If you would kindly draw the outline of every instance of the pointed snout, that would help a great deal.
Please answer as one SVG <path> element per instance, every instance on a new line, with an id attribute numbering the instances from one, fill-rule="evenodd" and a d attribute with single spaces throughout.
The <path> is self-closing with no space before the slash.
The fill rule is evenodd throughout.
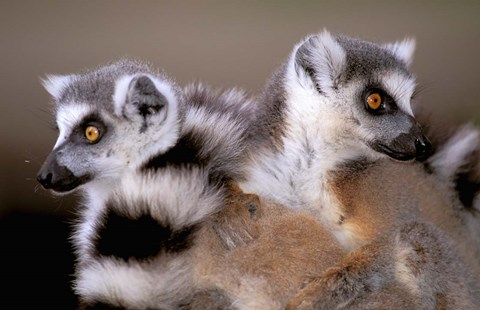
<path id="1" fill-rule="evenodd" d="M 387 155 L 399 160 L 412 160 L 410 159 L 424 160 L 430 156 L 432 152 L 432 146 L 430 142 L 427 137 L 420 132 L 416 132 L 416 130 L 411 130 L 414 131 L 407 134 L 403 133 L 393 140 L 391 144 L 384 146 L 387 151 Z"/>
<path id="2" fill-rule="evenodd" d="M 74 175 L 68 168 L 62 165 L 58 164 L 56 152 L 52 152 L 45 161 L 37 175 L 37 181 L 46 189 L 50 189 L 56 192 L 67 192 L 74 189 L 78 186 L 86 182 L 88 178 L 84 177 L 79 178 Z"/>
<path id="3" fill-rule="evenodd" d="M 373 143 L 372 148 L 377 151 L 383 153 L 396 160 L 405 161 L 416 159 L 422 161 L 428 158 L 432 153 L 432 145 L 427 137 L 423 133 L 421 127 L 416 122 L 412 122 L 412 126 L 408 132 L 398 134 L 395 138 L 391 139 L 378 140 Z"/>

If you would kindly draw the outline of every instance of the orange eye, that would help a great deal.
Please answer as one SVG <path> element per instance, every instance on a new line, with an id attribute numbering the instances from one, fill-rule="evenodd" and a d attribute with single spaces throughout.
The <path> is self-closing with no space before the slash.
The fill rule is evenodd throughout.
<path id="1" fill-rule="evenodd" d="M 377 110 L 381 105 L 382 103 L 382 99 L 379 93 L 371 93 L 367 98 L 367 103 L 369 108 L 373 110 Z"/>
<path id="2" fill-rule="evenodd" d="M 99 138 L 100 134 L 99 129 L 93 126 L 88 126 L 85 130 L 85 137 L 91 142 L 96 142 Z"/>

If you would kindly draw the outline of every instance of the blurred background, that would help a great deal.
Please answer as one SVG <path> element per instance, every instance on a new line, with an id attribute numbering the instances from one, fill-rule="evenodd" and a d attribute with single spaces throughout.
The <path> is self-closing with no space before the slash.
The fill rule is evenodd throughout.
<path id="1" fill-rule="evenodd" d="M 421 102 L 432 114 L 432 119 L 438 124 L 455 124 L 480 118 L 479 70 L 480 66 L 480 1 L 474 1 L 175 1 L 4 1 L 0 1 L 0 129 L 0 265 L 2 286 L 0 303 L 15 299 L 17 304 L 34 302 L 38 305 L 68 309 L 75 307 L 75 299 L 70 289 L 73 261 L 72 250 L 68 240 L 71 229 L 70 223 L 75 219 L 76 197 L 55 197 L 41 189 L 35 180 L 36 173 L 57 139 L 48 95 L 41 86 L 39 79 L 50 73 L 63 74 L 74 73 L 125 56 L 146 60 L 163 69 L 181 84 L 201 80 L 220 88 L 239 86 L 253 94 L 260 90 L 269 76 L 286 58 L 294 44 L 306 35 L 323 29 L 380 42 L 391 42 L 408 36 L 416 38 L 417 46 L 413 69 L 423 90 Z"/>

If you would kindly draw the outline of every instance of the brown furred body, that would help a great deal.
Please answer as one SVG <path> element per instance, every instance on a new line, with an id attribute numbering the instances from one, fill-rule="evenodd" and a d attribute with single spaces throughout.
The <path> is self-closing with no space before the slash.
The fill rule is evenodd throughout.
<path id="1" fill-rule="evenodd" d="M 475 246 L 477 238 L 465 224 L 463 214 L 453 190 L 436 176 L 428 173 L 421 164 L 401 163 L 385 160 L 362 166 L 346 167 L 335 174 L 330 183 L 331 189 L 336 195 L 345 218 L 340 225 L 354 237 L 350 241 L 354 249 L 347 257 L 319 278 L 315 279 L 290 302 L 288 309 L 331 309 L 341 307 L 356 309 L 386 308 L 475 309 L 479 301 L 478 280 L 480 276 L 479 247 Z"/>
<path id="2" fill-rule="evenodd" d="M 306 279 L 318 276 L 343 257 L 343 251 L 339 244 L 327 233 L 314 217 L 306 212 L 297 212 L 261 199 L 256 195 L 243 193 L 234 186 L 230 192 L 226 207 L 205 226 L 198 238 L 199 245 L 197 257 L 196 276 L 197 280 L 206 291 L 221 290 L 228 296 L 231 303 L 237 309 L 284 309 L 288 301 L 298 290 Z M 205 295 L 199 295 L 205 302 Z"/>

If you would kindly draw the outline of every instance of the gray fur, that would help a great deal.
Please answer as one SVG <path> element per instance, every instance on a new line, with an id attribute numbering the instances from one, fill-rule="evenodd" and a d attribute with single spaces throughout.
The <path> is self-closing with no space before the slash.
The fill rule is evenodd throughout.
<path id="1" fill-rule="evenodd" d="M 365 81 L 375 81 L 374 72 L 384 72 L 399 71 L 406 75 L 413 75 L 408 69 L 405 62 L 399 59 L 388 50 L 378 44 L 356 38 L 352 38 L 344 35 L 340 35 L 336 37 L 337 42 L 345 49 L 347 57 L 347 65 L 340 79 L 344 84 L 353 79 L 361 79 Z"/>
<path id="2" fill-rule="evenodd" d="M 267 85 L 259 96 L 257 106 L 256 121 L 252 123 L 251 136 L 251 141 L 258 145 L 281 146 L 280 137 L 285 134 L 284 130 L 285 130 L 283 123 L 285 119 L 286 99 L 284 86 L 285 72 L 285 65 L 276 71 L 269 81 Z"/>
<path id="3" fill-rule="evenodd" d="M 129 59 L 124 59 L 101 66 L 94 70 L 90 69 L 82 73 L 77 73 L 69 76 L 73 79 L 59 95 L 56 99 L 56 104 L 59 105 L 73 101 L 76 102 L 83 102 L 94 106 L 98 109 L 104 109 L 113 113 L 113 107 L 111 103 L 114 90 L 114 84 L 117 79 L 124 75 L 130 75 L 139 73 L 156 75 L 164 79 L 168 78 L 164 74 L 156 71 L 149 64 L 142 62 Z"/>
<path id="4" fill-rule="evenodd" d="M 219 91 L 205 85 L 197 83 L 186 86 L 183 90 L 184 97 L 187 107 L 186 119 L 183 127 L 184 135 L 192 135 L 201 146 L 200 153 L 208 159 L 209 170 L 213 174 L 222 175 L 221 179 L 231 179 L 239 181 L 245 178 L 245 169 L 241 163 L 245 162 L 247 154 L 247 145 L 250 126 L 255 116 L 256 107 L 243 91 L 235 89 Z M 189 117 L 189 111 L 201 111 L 207 118 L 202 120 Z"/>

